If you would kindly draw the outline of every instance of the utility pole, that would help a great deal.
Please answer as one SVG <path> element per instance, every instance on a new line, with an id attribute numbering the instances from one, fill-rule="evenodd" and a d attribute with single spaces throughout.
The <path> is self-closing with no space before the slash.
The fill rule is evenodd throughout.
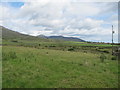
<path id="1" fill-rule="evenodd" d="M 113 54 L 113 35 L 114 33 L 113 28 L 113 24 L 112 27 L 112 56 Z"/>

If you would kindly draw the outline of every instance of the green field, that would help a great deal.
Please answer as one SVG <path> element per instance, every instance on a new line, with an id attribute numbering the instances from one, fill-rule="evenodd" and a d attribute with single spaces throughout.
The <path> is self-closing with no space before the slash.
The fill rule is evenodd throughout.
<path id="1" fill-rule="evenodd" d="M 19 88 L 56 88 L 103 88 L 101 87 L 108 88 L 117 88 L 118 86 L 118 61 L 116 60 L 111 60 L 112 57 L 111 54 L 107 53 L 104 54 L 106 58 L 102 63 L 100 58 L 101 54 L 101 53 L 96 51 L 96 53 L 94 52 L 86 52 L 66 51 L 58 50 L 44 49 L 40 49 L 32 47 L 14 46 L 3 46 L 3 76 L 3 88 L 14 88 L 12 87 Z"/>
<path id="2" fill-rule="evenodd" d="M 112 55 L 112 46 L 111 44 L 103 43 L 83 42 L 67 41 L 59 40 L 45 39 L 22 34 L 3 28 L 2 33 L 2 83 L 2 87 L 5 88 L 117 88 L 119 83 L 118 82 L 118 73 L 119 75 L 118 66 L 118 59 L 117 55 Z M 118 46 L 114 44 L 114 51 L 117 52 Z M 1 60 L 0 63 L 1 65 Z"/>

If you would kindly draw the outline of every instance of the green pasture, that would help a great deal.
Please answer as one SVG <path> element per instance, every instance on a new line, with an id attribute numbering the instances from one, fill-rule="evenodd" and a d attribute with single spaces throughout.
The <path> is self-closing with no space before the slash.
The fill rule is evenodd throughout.
<path id="1" fill-rule="evenodd" d="M 3 46 L 2 49 L 3 60 L 2 61 L 2 82 L 3 88 L 117 88 L 118 86 L 118 61 L 116 60 L 110 60 L 113 56 L 109 53 L 102 53 L 98 51 L 94 48 L 96 50 L 96 54 L 95 52 L 90 52 L 90 50 L 87 51 L 88 47 L 85 52 L 81 51 L 72 51 L 64 50 L 66 51 L 60 50 L 56 50 L 44 48 L 45 49 L 32 47 L 17 46 L 13 46 L 7 45 L 9 46 Z M 105 59 L 101 61 L 102 54 L 104 54 Z M 107 48 L 108 52 L 109 51 L 111 49 Z M 102 47 L 101 50 L 103 50 Z"/>

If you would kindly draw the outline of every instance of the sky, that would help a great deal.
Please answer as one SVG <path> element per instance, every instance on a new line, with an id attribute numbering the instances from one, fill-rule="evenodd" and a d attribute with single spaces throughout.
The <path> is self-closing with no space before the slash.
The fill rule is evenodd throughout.
<path id="1" fill-rule="evenodd" d="M 0 10 L 2 14 L 0 16 L 0 25 L 8 28 L 12 30 L 17 31 L 24 34 L 27 34 L 35 36 L 39 35 L 54 36 L 60 35 L 68 37 L 77 37 L 87 41 L 102 42 L 111 42 L 111 34 L 112 24 L 114 27 L 114 32 L 115 30 L 114 37 L 114 42 L 118 42 L 118 4 L 117 2 L 113 2 L 113 0 L 108 0 L 112 2 L 105 1 L 107 2 L 97 2 L 95 0 L 91 2 L 89 1 L 91 0 L 84 0 L 84 2 L 79 0 L 58 0 L 60 1 L 52 0 L 33 0 L 35 1 L 29 0 L 13 0 L 13 3 L 8 0 L 3 0 L 0 4 Z"/>

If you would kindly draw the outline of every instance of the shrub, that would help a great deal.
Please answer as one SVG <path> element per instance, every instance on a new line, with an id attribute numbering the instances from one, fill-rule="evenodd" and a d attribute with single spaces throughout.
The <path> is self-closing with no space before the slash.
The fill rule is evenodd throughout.
<path id="1" fill-rule="evenodd" d="M 9 51 L 9 57 L 12 59 L 16 59 L 17 57 L 16 53 L 11 51 L 10 53 Z"/>
<path id="2" fill-rule="evenodd" d="M 13 40 L 10 42 L 19 42 L 17 40 Z"/>
<path id="3" fill-rule="evenodd" d="M 49 46 L 44 46 L 47 47 Z"/>
<path id="4" fill-rule="evenodd" d="M 117 58 L 118 57 L 114 56 L 110 59 L 113 60 L 117 60 Z"/>
<path id="5" fill-rule="evenodd" d="M 69 48 L 68 51 L 74 51 L 74 48 Z"/>
<path id="6" fill-rule="evenodd" d="M 51 45 L 48 47 L 57 47 L 55 45 Z"/>
<path id="7" fill-rule="evenodd" d="M 105 53 L 109 53 L 109 51 L 105 50 L 102 51 Z"/>
<path id="8" fill-rule="evenodd" d="M 3 61 L 8 60 L 8 54 L 4 52 L 2 52 L 2 59 Z"/>
<path id="9" fill-rule="evenodd" d="M 3 61 L 11 59 L 16 59 L 17 57 L 16 53 L 11 51 L 12 52 L 5 53 L 7 52 L 2 52 L 2 59 Z"/>
<path id="10" fill-rule="evenodd" d="M 105 62 L 104 61 L 106 58 L 107 57 L 103 54 L 101 54 L 100 58 L 101 62 Z"/>

